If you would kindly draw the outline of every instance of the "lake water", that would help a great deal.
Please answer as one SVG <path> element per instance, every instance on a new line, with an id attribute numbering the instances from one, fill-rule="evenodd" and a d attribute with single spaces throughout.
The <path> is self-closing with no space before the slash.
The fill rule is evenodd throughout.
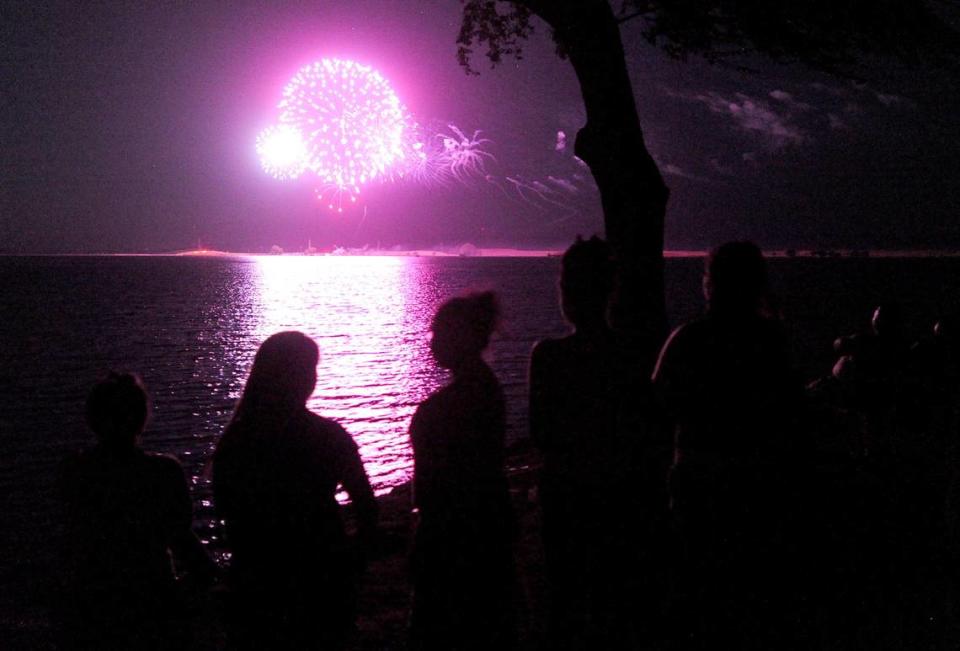
<path id="1" fill-rule="evenodd" d="M 409 478 L 412 464 L 405 431 L 416 404 L 446 380 L 428 355 L 428 328 L 435 309 L 444 299 L 470 290 L 495 289 L 501 296 L 504 318 L 502 331 L 491 347 L 491 363 L 504 386 L 509 406 L 509 437 L 516 440 L 524 434 L 527 356 L 536 339 L 565 332 L 556 303 L 557 259 L 544 258 L 314 257 L 200 258 L 196 257 L 0 257 L 0 529 L 5 530 L 0 548 L 0 612 L 23 598 L 18 588 L 44 577 L 57 518 L 52 483 L 59 458 L 91 440 L 83 422 L 83 403 L 90 386 L 110 368 L 138 371 L 153 396 L 153 412 L 144 447 L 177 455 L 194 485 L 198 533 L 217 547 L 206 465 L 240 392 L 257 346 L 271 333 L 294 328 L 314 337 L 321 349 L 319 382 L 309 407 L 341 422 L 356 439 L 375 488 L 381 493 Z M 829 369 L 831 339 L 865 325 L 871 306 L 894 297 L 904 305 L 917 335 L 940 313 L 960 307 L 960 259 L 772 259 L 772 275 L 792 331 L 796 356 L 807 377 Z M 671 322 L 675 324 L 699 314 L 702 259 L 678 258 L 666 262 Z"/>

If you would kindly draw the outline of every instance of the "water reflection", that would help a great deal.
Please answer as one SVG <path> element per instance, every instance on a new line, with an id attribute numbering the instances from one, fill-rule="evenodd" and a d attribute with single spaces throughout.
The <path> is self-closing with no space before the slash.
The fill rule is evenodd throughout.
<path id="1" fill-rule="evenodd" d="M 278 331 L 296 329 L 312 337 L 322 349 L 317 388 L 309 403 L 310 409 L 339 421 L 355 438 L 375 489 L 382 492 L 410 478 L 412 458 L 405 432 L 416 405 L 443 380 L 429 357 L 426 335 L 432 314 L 441 296 L 430 270 L 413 259 L 378 257 L 265 257 L 258 258 L 251 284 L 254 291 L 254 338 L 260 341 Z"/>

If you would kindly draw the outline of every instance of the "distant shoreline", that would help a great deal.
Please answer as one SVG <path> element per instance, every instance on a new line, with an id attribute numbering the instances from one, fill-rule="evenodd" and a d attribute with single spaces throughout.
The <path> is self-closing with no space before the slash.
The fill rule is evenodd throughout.
<path id="1" fill-rule="evenodd" d="M 415 249 L 407 250 L 367 250 L 363 249 L 314 252 L 291 252 L 269 253 L 223 251 L 212 249 L 201 249 L 147 253 L 131 252 L 111 253 L 107 252 L 87 253 L 0 253 L 0 257 L 185 257 L 216 258 L 345 257 L 426 257 L 477 258 L 560 257 L 564 251 L 555 249 L 479 248 L 473 247 L 467 253 L 454 250 Z M 881 258 L 960 258 L 960 251 L 932 250 L 926 249 L 885 250 L 816 249 L 777 249 L 764 251 L 764 255 L 769 258 L 852 259 Z M 665 250 L 664 258 L 700 258 L 707 256 L 707 250 Z"/>

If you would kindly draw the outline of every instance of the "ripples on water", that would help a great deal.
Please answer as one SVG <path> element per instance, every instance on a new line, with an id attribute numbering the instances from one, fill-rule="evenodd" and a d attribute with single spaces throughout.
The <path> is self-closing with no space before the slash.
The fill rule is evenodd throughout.
<path id="1" fill-rule="evenodd" d="M 5 285 L 14 290 L 4 298 L 3 338 L 17 345 L 5 349 L 3 361 L 7 379 L 0 388 L 10 400 L 0 412 L 2 429 L 0 483 L 15 516 L 34 523 L 23 528 L 29 536 L 41 536 L 51 514 L 51 484 L 56 463 L 66 452 L 88 444 L 91 438 L 83 423 L 83 401 L 91 385 L 108 369 L 127 369 L 141 374 L 153 398 L 153 413 L 143 447 L 177 455 L 193 483 L 199 531 L 206 540 L 216 539 L 207 463 L 240 393 L 258 344 L 275 331 L 297 329 L 316 339 L 321 351 L 317 388 L 309 403 L 310 408 L 343 424 L 356 441 L 378 494 L 410 478 L 412 460 L 406 430 L 416 405 L 446 380 L 429 355 L 428 332 L 433 313 L 444 299 L 471 290 L 494 289 L 502 296 L 504 329 L 491 347 L 491 363 L 504 385 L 509 405 L 509 436 L 516 437 L 524 422 L 526 363 L 535 339 L 564 331 L 555 295 L 556 259 L 478 259 L 407 257 L 268 257 L 246 258 L 93 257 L 7 259 L 0 268 Z"/>

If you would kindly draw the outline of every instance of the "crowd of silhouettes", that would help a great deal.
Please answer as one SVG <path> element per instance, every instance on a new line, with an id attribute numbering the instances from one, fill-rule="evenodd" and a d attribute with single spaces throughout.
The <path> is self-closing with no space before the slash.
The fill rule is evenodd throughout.
<path id="1" fill-rule="evenodd" d="M 948 613 L 932 584 L 951 590 L 960 569 L 960 474 L 956 473 L 960 362 L 953 319 L 940 318 L 927 336 L 911 345 L 897 304 L 877 306 L 868 329 L 836 339 L 833 371 L 805 386 L 796 369 L 761 251 L 749 241 L 723 244 L 708 255 L 703 281 L 706 311 L 668 336 L 653 369 L 645 369 L 630 340 L 610 327 L 607 316 L 617 277 L 613 253 L 605 241 L 577 239 L 561 260 L 560 307 L 573 332 L 535 345 L 530 362 L 529 433 L 542 461 L 538 487 L 548 604 L 541 649 L 611 649 L 934 648 L 949 635 L 941 620 Z M 232 558 L 225 578 L 227 644 L 230 649 L 341 649 L 349 645 L 364 563 L 382 541 L 376 501 L 353 438 L 338 424 L 306 408 L 317 381 L 318 347 L 299 331 L 270 336 L 257 351 L 244 392 L 211 460 L 214 498 Z M 496 295 L 486 292 L 451 299 L 440 306 L 431 324 L 431 354 L 452 380 L 421 403 L 409 426 L 414 457 L 409 648 L 425 651 L 517 648 L 523 597 L 515 557 L 518 530 L 506 468 L 506 405 L 500 384 L 484 357 L 501 315 Z M 177 460 L 139 448 L 149 409 L 148 395 L 135 375 L 113 374 L 92 389 L 86 416 L 97 443 L 63 462 L 60 485 L 66 516 L 61 627 L 64 649 L 167 649 L 189 645 L 176 574 L 210 585 L 220 573 L 192 532 L 189 489 Z M 342 487 L 350 497 L 357 534 L 348 535 L 336 493 Z"/>

